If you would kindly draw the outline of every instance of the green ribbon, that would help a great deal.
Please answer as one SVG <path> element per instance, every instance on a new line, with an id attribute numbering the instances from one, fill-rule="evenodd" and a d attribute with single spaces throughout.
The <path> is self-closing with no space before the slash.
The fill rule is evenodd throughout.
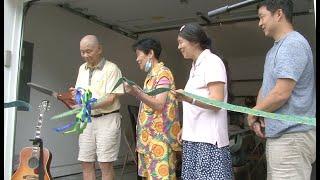
<path id="1" fill-rule="evenodd" d="M 267 118 L 278 120 L 291 122 L 305 124 L 309 125 L 316 126 L 316 118 L 298 116 L 292 115 L 288 115 L 272 113 L 254 109 L 249 108 L 241 106 L 231 104 L 211 99 L 202 97 L 197 95 L 186 92 L 183 92 L 184 95 L 195 99 L 203 103 L 216 107 L 228 110 L 230 111 L 239 112 L 243 113 L 257 116 Z"/>
<path id="2" fill-rule="evenodd" d="M 130 86 L 134 86 L 134 85 L 139 87 L 141 89 L 136 83 L 132 81 L 127 79 L 128 78 L 123 77 L 122 78 L 121 77 L 115 85 L 111 92 L 112 92 L 120 85 L 124 82 L 127 82 Z M 172 90 L 169 88 L 159 88 L 152 90 L 153 91 L 145 92 L 147 95 L 154 96 L 161 93 L 166 92 Z"/>
<path id="3" fill-rule="evenodd" d="M 10 102 L 7 103 L 4 103 L 4 108 L 19 107 L 23 107 L 27 108 L 28 112 L 31 108 L 30 104 L 24 101 L 18 100 Z"/>
<path id="4" fill-rule="evenodd" d="M 63 113 L 56 115 L 50 118 L 50 120 L 58 119 L 62 119 L 61 118 L 75 114 L 76 114 L 81 111 L 81 107 L 78 107 L 72 110 L 67 111 Z"/>
<path id="5" fill-rule="evenodd" d="M 117 82 L 111 91 L 112 92 L 120 85 L 124 82 L 126 82 L 130 85 L 133 86 L 134 85 L 138 85 L 136 83 L 130 80 L 129 80 L 125 77 L 121 77 Z"/>
<path id="6" fill-rule="evenodd" d="M 237 105 L 235 105 L 215 100 L 203 97 L 187 92 L 184 91 L 182 94 L 188 97 L 194 98 L 196 100 L 206 104 L 209 105 L 220 108 L 225 109 L 230 111 L 239 112 L 252 115 L 278 120 L 291 122 L 305 124 L 309 125 L 316 126 L 316 118 L 298 116 L 292 115 L 288 115 L 272 113 L 254 109 L 249 108 Z M 145 93 L 152 96 L 171 90 L 170 88 L 159 88 L 152 91 Z M 118 82 L 114 88 L 114 89 L 118 87 L 119 85 L 125 81 L 127 81 L 129 85 L 136 85 L 133 81 L 129 81 L 125 78 L 120 78 Z"/>
<path id="7" fill-rule="evenodd" d="M 187 92 L 184 91 L 182 94 L 188 97 L 193 98 L 196 100 L 206 104 L 212 106 L 224 109 L 230 111 L 238 112 L 257 116 L 267 118 L 284 121 L 297 123 L 309 125 L 316 126 L 316 118 L 291 115 L 277 114 L 249 108 L 237 105 L 235 105 L 215 100 L 196 95 L 191 93 Z M 50 119 L 57 119 L 77 113 L 82 110 L 80 108 L 76 108 L 76 109 L 71 110 L 55 116 Z M 131 81 L 124 77 L 123 77 L 118 80 L 118 81 L 112 90 L 111 93 L 120 85 L 124 82 L 126 82 L 131 86 L 135 85 L 139 87 L 137 84 L 132 81 Z M 145 93 L 151 96 L 154 96 L 161 93 L 166 92 L 172 90 L 169 88 L 158 88 L 151 91 Z M 77 129 L 84 129 L 86 125 L 80 127 L 80 124 L 75 127 L 72 131 L 77 131 Z M 101 101 L 102 101 L 103 98 L 99 98 L 97 103 Z M 95 104 L 94 102 L 93 105 Z"/>

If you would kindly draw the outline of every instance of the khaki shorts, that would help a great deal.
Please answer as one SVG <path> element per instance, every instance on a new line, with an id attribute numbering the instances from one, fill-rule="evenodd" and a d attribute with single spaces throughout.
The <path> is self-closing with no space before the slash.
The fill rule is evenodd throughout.
<path id="1" fill-rule="evenodd" d="M 121 138 L 121 126 L 120 128 L 121 120 L 121 114 L 117 113 L 110 114 L 95 118 L 92 117 L 91 122 L 87 124 L 87 126 L 83 132 L 83 133 L 79 135 L 79 149 L 78 160 L 85 162 L 95 162 L 97 156 L 97 161 L 102 162 L 112 162 L 117 160 L 118 156 Z"/>
<path id="2" fill-rule="evenodd" d="M 266 142 L 267 173 L 267 180 L 310 180 L 310 177 L 312 168 L 311 164 L 315 161 L 316 157 L 316 129 L 305 132 L 300 132 L 284 134 L 279 138 L 268 138 Z"/>

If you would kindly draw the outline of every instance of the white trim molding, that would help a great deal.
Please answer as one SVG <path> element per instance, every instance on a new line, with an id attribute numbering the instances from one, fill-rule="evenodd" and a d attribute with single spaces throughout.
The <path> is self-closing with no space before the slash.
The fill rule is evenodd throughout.
<path id="1" fill-rule="evenodd" d="M 20 57 L 22 24 L 23 14 L 23 0 L 4 0 L 4 52 L 9 51 L 11 52 L 10 66 L 4 66 L 4 102 L 14 101 L 17 97 L 18 79 Z M 16 108 L 9 108 L 4 110 L 4 179 L 6 180 L 11 179 L 12 173 L 12 161 L 14 149 L 15 119 L 16 121 Z"/>

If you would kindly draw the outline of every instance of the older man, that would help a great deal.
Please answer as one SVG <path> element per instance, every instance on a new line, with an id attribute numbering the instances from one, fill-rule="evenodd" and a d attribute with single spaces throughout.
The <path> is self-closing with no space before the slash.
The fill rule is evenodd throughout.
<path id="1" fill-rule="evenodd" d="M 111 90 L 122 75 L 117 65 L 111 62 L 104 57 L 102 47 L 95 35 L 87 35 L 80 40 L 80 52 L 82 57 L 86 62 L 80 66 L 76 84 L 76 88 L 79 87 L 90 90 L 92 92 L 93 98 L 105 98 L 102 102 L 94 106 L 92 112 L 92 122 L 90 123 L 79 137 L 79 151 L 78 160 L 82 161 L 83 175 L 83 179 L 88 180 L 95 180 L 95 165 L 96 157 L 102 172 L 102 180 L 109 180 L 114 179 L 113 163 L 117 158 L 119 152 L 121 131 L 120 128 L 121 116 L 119 112 L 120 104 L 118 97 L 119 95 L 124 93 L 124 87 L 120 86 L 110 94 Z M 75 94 L 75 88 L 70 89 Z"/>

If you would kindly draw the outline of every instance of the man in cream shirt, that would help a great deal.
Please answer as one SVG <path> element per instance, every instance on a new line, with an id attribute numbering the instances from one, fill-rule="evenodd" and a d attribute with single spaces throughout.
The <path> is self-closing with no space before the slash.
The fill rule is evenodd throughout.
<path id="1" fill-rule="evenodd" d="M 91 113 L 92 122 L 88 124 L 83 133 L 79 135 L 79 151 L 78 160 L 82 162 L 83 174 L 83 180 L 95 180 L 95 161 L 97 160 L 101 169 L 102 175 L 102 180 L 109 180 L 114 179 L 113 163 L 117 158 L 120 146 L 121 132 L 120 124 L 121 122 L 121 116 L 119 112 L 120 107 L 119 96 L 124 93 L 124 87 L 121 85 L 111 93 L 112 89 L 118 80 L 122 77 L 120 69 L 113 63 L 104 58 L 102 52 L 102 47 L 95 35 L 87 35 L 80 40 L 80 52 L 82 57 L 86 62 L 80 66 L 76 84 L 76 88 L 80 87 L 85 89 L 89 89 L 92 93 L 92 97 L 98 99 L 103 98 L 105 99 L 93 107 Z M 69 89 L 75 94 L 75 88 Z"/>

